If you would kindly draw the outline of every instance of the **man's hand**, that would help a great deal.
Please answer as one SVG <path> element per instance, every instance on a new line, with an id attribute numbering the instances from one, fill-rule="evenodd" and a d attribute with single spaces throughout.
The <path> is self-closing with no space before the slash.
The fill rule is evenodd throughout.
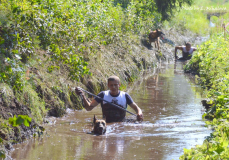
<path id="1" fill-rule="evenodd" d="M 143 121 L 143 117 L 142 110 L 138 107 L 136 103 L 131 103 L 133 104 L 128 105 L 135 110 L 137 114 L 137 121 Z"/>
<path id="2" fill-rule="evenodd" d="M 139 122 L 143 121 L 143 115 L 142 114 L 138 114 L 137 117 L 137 121 L 141 121 Z"/>
<path id="3" fill-rule="evenodd" d="M 78 88 L 77 86 L 75 89 L 76 94 L 79 95 L 83 95 L 83 91 Z"/>

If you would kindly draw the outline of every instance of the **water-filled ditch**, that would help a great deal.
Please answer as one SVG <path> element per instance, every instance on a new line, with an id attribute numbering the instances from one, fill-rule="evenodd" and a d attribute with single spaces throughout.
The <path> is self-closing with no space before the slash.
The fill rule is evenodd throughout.
<path id="1" fill-rule="evenodd" d="M 94 159 L 118 160 L 123 159 L 127 160 L 132 159 L 140 159 L 144 160 L 148 159 L 163 160 L 179 159 L 179 157 L 183 152 L 183 148 L 189 148 L 193 147 L 197 144 L 201 144 L 206 136 L 209 136 L 211 131 L 204 127 L 205 123 L 202 119 L 202 115 L 204 110 L 201 104 L 202 94 L 201 87 L 195 84 L 192 76 L 184 74 L 182 68 L 184 62 L 177 62 L 174 64 L 162 64 L 159 68 L 150 71 L 142 76 L 142 80 L 135 83 L 133 88 L 129 93 L 137 104 L 143 110 L 144 116 L 144 122 L 139 124 L 131 123 L 111 123 L 107 125 L 107 131 L 105 135 L 99 136 L 88 134 L 92 129 L 91 123 L 93 119 L 94 114 L 101 119 L 101 108 L 97 107 L 90 112 L 84 111 L 67 111 L 70 113 L 62 118 L 52 120 L 56 124 L 46 126 L 46 133 L 39 138 L 29 140 L 23 143 L 14 146 L 15 150 L 12 153 L 12 158 L 17 159 L 30 160 L 34 159 L 51 160 L 64 159 L 68 160 L 79 159 L 89 160 Z M 129 111 L 134 112 L 130 108 Z"/>

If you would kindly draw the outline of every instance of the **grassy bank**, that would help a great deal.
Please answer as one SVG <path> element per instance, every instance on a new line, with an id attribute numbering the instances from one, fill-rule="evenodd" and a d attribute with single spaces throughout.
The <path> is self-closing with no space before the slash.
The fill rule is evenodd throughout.
<path id="1" fill-rule="evenodd" d="M 184 149 L 184 154 L 179 158 L 184 159 L 229 159 L 229 150 L 228 146 L 229 142 L 229 130 L 228 126 L 229 122 L 229 111 L 228 107 L 229 99 L 229 71 L 228 67 L 229 59 L 229 49 L 228 51 L 229 41 L 225 40 L 222 34 L 217 36 L 214 36 L 209 40 L 200 46 L 197 55 L 196 53 L 186 66 L 185 70 L 189 72 L 193 72 L 197 74 L 196 76 L 202 86 L 206 88 L 208 101 L 205 105 L 206 109 L 206 113 L 202 117 L 208 119 L 205 124 L 209 127 L 212 127 L 213 133 L 204 141 L 202 145 L 199 145 L 194 148 L 190 149 Z"/>
<path id="2" fill-rule="evenodd" d="M 226 35 L 226 39 L 221 25 L 229 22 L 229 15 L 228 11 L 229 5 L 228 1 L 222 1 L 205 0 L 201 1 L 195 1 L 191 7 L 185 6 L 181 9 L 171 21 L 164 21 L 164 28 L 170 28 L 173 26 L 180 29 L 184 34 L 188 35 L 187 30 L 191 31 L 199 36 L 210 36 L 209 40 L 198 47 L 198 50 L 186 66 L 185 71 L 187 72 L 196 74 L 196 77 L 201 86 L 206 89 L 207 95 L 207 103 L 203 103 L 206 108 L 206 112 L 202 117 L 207 119 L 206 126 L 213 129 L 213 133 L 206 138 L 202 145 L 198 145 L 194 148 L 190 149 L 184 149 L 184 154 L 179 158 L 182 159 L 221 159 L 228 159 L 229 151 L 228 147 L 229 141 L 229 136 L 228 123 L 229 125 L 228 102 L 229 95 L 228 86 L 229 82 L 228 75 L 228 63 L 229 61 L 228 56 L 229 52 L 228 48 L 229 44 L 228 40 L 229 36 L 227 33 Z M 208 19 L 209 17 L 214 26 L 211 27 Z M 178 43 L 183 46 L 185 40 Z"/>
<path id="3" fill-rule="evenodd" d="M 40 107 L 41 111 L 37 111 L 37 116 L 33 115 L 38 123 L 46 113 L 49 107 L 45 106 L 48 101 L 53 101 L 52 106 L 63 106 L 62 101 L 68 102 L 72 94 L 69 89 L 79 82 L 86 83 L 84 76 L 93 78 L 97 76 L 94 70 L 108 69 L 103 66 L 104 57 L 111 60 L 116 57 L 117 61 L 125 61 L 127 57 L 131 57 L 134 64 L 133 67 L 140 63 L 139 66 L 132 70 L 139 70 L 142 62 L 141 57 L 136 57 L 132 56 L 134 51 L 130 44 L 134 44 L 138 45 L 140 32 L 144 29 L 144 33 L 149 32 L 153 25 L 159 21 L 151 21 L 158 16 L 156 12 L 150 12 L 151 18 L 148 17 L 149 13 L 145 13 L 141 9 L 142 5 L 137 2 L 126 6 L 125 10 L 119 5 L 115 5 L 111 2 L 105 1 L 101 4 L 100 1 L 12 1 L 2 1 L 0 6 L 1 10 L 0 22 L 1 26 L 0 30 L 1 60 L 0 80 L 3 85 L 8 85 L 13 92 L 15 97 L 28 106 L 32 106 L 29 104 L 36 104 Z M 24 102 L 27 97 L 37 97 L 32 100 L 34 101 Z M 125 72 L 129 75 L 129 80 L 131 80 L 130 70 Z M 55 98 L 47 98 L 47 94 Z M 69 102 L 68 106 L 74 105 Z M 112 73 L 106 71 L 107 75 Z M 153 8 L 153 3 L 149 4 Z M 101 65 L 94 65 L 99 63 Z"/>

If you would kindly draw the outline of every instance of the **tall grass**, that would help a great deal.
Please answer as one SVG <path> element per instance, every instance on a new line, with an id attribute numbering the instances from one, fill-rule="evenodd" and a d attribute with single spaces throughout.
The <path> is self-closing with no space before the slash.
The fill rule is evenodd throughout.
<path id="1" fill-rule="evenodd" d="M 228 107 L 229 101 L 229 69 L 228 65 L 229 61 L 229 52 L 228 48 L 229 44 L 229 41 L 226 41 L 223 35 L 217 35 L 215 34 L 212 38 L 200 46 L 198 51 L 187 65 L 185 69 L 188 70 L 192 70 L 198 73 L 199 81 L 201 85 L 207 89 L 207 97 L 211 100 L 207 103 L 209 103 L 210 107 L 203 116 L 211 120 L 206 122 L 206 124 L 214 129 L 214 132 L 204 141 L 202 145 L 199 145 L 194 148 L 190 149 L 184 149 L 184 155 L 181 156 L 180 159 L 229 159 L 229 150 L 228 146 L 229 142 L 229 131 L 228 127 L 229 121 L 229 111 Z"/>
<path id="2" fill-rule="evenodd" d="M 199 35 L 213 35 L 214 33 L 221 32 L 222 30 L 221 24 L 229 22 L 229 15 L 228 17 L 229 11 L 228 13 L 229 7 L 229 2 L 221 0 L 220 1 L 208 0 L 204 0 L 198 1 L 196 0 L 192 6 L 188 6 L 184 5 L 180 11 L 175 14 L 173 18 L 169 22 L 165 21 L 164 23 L 165 27 L 169 28 L 173 27 L 174 28 L 178 28 L 184 31 L 185 33 L 185 30 L 189 30 Z M 212 15 L 211 20 L 211 22 L 215 24 L 215 27 L 211 27 L 210 24 L 209 20 L 207 18 L 208 15 Z M 217 17 L 213 15 L 216 13 Z"/>

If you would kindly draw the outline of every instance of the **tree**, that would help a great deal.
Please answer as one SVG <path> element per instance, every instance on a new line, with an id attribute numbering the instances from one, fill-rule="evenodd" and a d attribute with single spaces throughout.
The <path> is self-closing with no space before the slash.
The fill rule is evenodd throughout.
<path id="1" fill-rule="evenodd" d="M 157 10 L 162 16 L 162 21 L 167 20 L 169 20 L 173 14 L 174 10 L 175 10 L 182 7 L 185 4 L 191 5 L 193 2 L 193 0 L 154 0 L 156 4 L 157 8 Z"/>

